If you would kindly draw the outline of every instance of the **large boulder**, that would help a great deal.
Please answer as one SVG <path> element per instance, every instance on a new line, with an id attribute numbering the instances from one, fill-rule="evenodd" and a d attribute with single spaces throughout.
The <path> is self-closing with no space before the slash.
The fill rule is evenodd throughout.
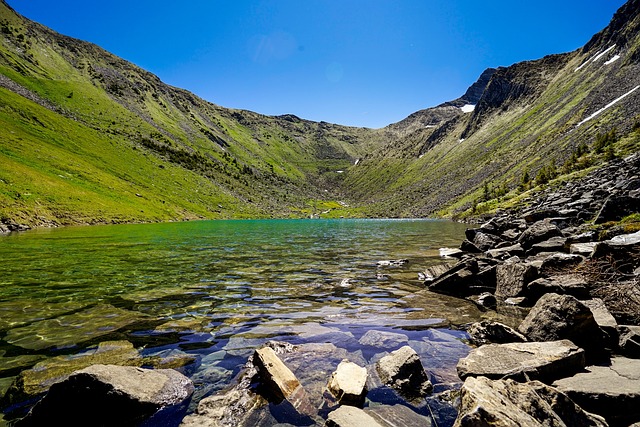
<path id="1" fill-rule="evenodd" d="M 377 373 L 384 384 L 393 388 L 403 395 L 410 399 L 414 399 L 424 397 L 432 391 L 433 387 L 417 353 L 410 346 L 405 346 L 378 360 L 376 367 Z"/>
<path id="2" fill-rule="evenodd" d="M 602 299 L 595 298 L 588 300 L 582 301 L 591 311 L 597 324 L 606 336 L 608 348 L 613 349 L 617 348 L 618 344 L 618 325 L 616 320 L 606 306 Z"/>
<path id="3" fill-rule="evenodd" d="M 133 426 L 137 425 L 164 407 L 181 404 L 190 397 L 194 390 L 191 380 L 178 372 L 170 369 L 152 370 L 135 367 L 108 365 L 93 365 L 70 375 L 65 381 L 54 384 L 44 398 L 34 406 L 27 416 L 17 423 L 16 426 L 67 425 L 71 426 L 90 425 L 104 425 Z"/>
<path id="4" fill-rule="evenodd" d="M 511 378 L 520 381 L 528 379 L 534 379 L 549 382 L 572 374 L 582 369 L 585 365 L 584 351 L 568 340 L 560 340 L 549 342 L 537 342 L 494 344 L 484 345 L 471 351 L 467 357 L 460 359 L 457 366 L 458 375 L 462 379 L 469 377 L 484 376 L 493 379 Z"/>
<path id="5" fill-rule="evenodd" d="M 524 296 L 524 292 L 526 287 L 529 283 L 537 278 L 538 272 L 536 268 L 529 264 L 518 262 L 507 262 L 496 267 L 496 288 L 495 295 L 503 298 Z"/>
<path id="6" fill-rule="evenodd" d="M 568 395 L 571 399 L 584 408 L 592 412 L 603 416 L 613 425 L 626 425 L 640 421 L 640 360 L 616 357 L 611 360 L 611 366 L 591 366 L 587 368 L 587 372 L 577 374 L 571 377 L 555 381 L 554 386 Z"/>
<path id="7" fill-rule="evenodd" d="M 589 298 L 589 293 L 587 281 L 582 276 L 575 274 L 560 274 L 543 278 L 539 278 L 529 283 L 526 288 L 526 294 L 531 300 L 536 301 L 544 295 L 549 293 L 566 294 L 571 295 L 577 298 Z"/>
<path id="8" fill-rule="evenodd" d="M 562 237 L 562 231 L 548 219 L 545 219 L 540 221 L 536 222 L 531 225 L 522 233 L 518 239 L 518 244 L 519 242 L 526 251 L 535 244 L 548 240 L 554 237 Z"/>
<path id="9" fill-rule="evenodd" d="M 563 393 L 538 381 L 534 381 L 522 384 L 509 379 L 495 381 L 482 377 L 474 378 L 470 377 L 465 382 L 461 390 L 461 405 L 458 417 L 455 422 L 454 427 L 472 427 L 481 426 L 510 427 L 514 426 L 525 427 L 537 427 L 542 425 L 551 427 L 582 426 L 604 427 L 608 424 L 599 417 L 586 412 L 574 403 Z"/>
<path id="10" fill-rule="evenodd" d="M 52 385 L 63 381 L 74 372 L 96 364 L 102 364 L 128 366 L 143 366 L 144 360 L 132 343 L 125 341 L 107 341 L 100 343 L 97 347 L 88 349 L 84 352 L 73 356 L 57 356 L 38 363 L 30 369 L 25 370 L 20 373 L 9 388 L 2 400 L 2 404 L 7 405 L 33 398 L 48 391 Z"/>
<path id="11" fill-rule="evenodd" d="M 338 366 L 336 370 L 331 376 L 328 383 L 327 388 L 336 398 L 339 404 L 346 404 L 356 406 L 361 406 L 364 402 L 366 393 L 367 369 L 347 360 L 343 360 Z"/>
<path id="12" fill-rule="evenodd" d="M 590 309 L 574 297 L 567 295 L 561 295 L 550 293 L 541 297 L 517 329 L 531 341 L 551 341 L 567 339 L 583 348 L 594 357 L 601 356 L 606 344 L 605 335 L 596 322 Z"/>

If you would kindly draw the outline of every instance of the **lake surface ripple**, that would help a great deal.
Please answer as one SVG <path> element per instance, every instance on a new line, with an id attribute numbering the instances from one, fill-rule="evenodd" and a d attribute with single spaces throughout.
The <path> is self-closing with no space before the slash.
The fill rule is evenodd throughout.
<path id="1" fill-rule="evenodd" d="M 193 356 L 197 362 L 182 370 L 196 382 L 196 400 L 229 384 L 255 347 L 271 339 L 296 343 L 330 343 L 360 357 L 366 364 L 383 352 L 411 343 L 436 381 L 454 374 L 455 362 L 468 351 L 463 334 L 451 327 L 477 320 L 483 315 L 470 303 L 425 292 L 417 276 L 425 267 L 442 262 L 438 248 L 457 246 L 464 235 L 465 225 L 447 221 L 419 220 L 241 220 L 109 226 L 73 227 L 14 234 L 0 238 L 0 392 L 22 370 L 50 357 L 79 354 L 103 341 L 128 340 L 146 356 L 174 354 Z M 409 263 L 401 267 L 378 267 L 377 261 L 407 259 Z"/>

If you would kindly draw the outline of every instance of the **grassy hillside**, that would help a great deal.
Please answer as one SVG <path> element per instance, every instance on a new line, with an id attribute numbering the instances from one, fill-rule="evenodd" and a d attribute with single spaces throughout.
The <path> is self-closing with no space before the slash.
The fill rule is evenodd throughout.
<path id="1" fill-rule="evenodd" d="M 294 116 L 268 117 L 249 112 L 225 109 L 206 102 L 185 91 L 165 85 L 157 77 L 90 44 L 63 36 L 17 15 L 4 2 L 0 4 L 0 219 L 33 225 L 131 221 L 154 221 L 195 218 L 262 217 L 304 216 L 340 206 L 340 214 L 350 214 L 339 190 L 340 171 L 349 167 L 354 160 L 377 144 L 373 131 L 305 121 Z"/>
<path id="2" fill-rule="evenodd" d="M 640 149 L 638 132 L 640 120 L 640 0 L 630 0 L 615 16 L 611 24 L 578 51 L 486 71 L 462 98 L 414 114 L 384 129 L 374 130 L 307 121 L 292 115 L 274 117 L 220 107 L 203 100 L 186 91 L 166 85 L 155 76 L 91 44 L 66 37 L 21 17 L 0 0 L 0 222 L 7 224 L 48 225 L 86 223 L 179 220 L 199 218 L 342 216 L 443 216 L 477 214 L 509 203 L 530 189 L 567 178 L 580 169 L 597 166 L 613 156 L 622 156 Z M 468 104 L 477 104 L 473 113 L 460 108 Z"/>

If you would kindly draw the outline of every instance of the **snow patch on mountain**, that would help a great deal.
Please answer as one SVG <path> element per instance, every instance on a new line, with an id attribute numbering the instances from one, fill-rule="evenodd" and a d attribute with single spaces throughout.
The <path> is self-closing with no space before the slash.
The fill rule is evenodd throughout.
<path id="1" fill-rule="evenodd" d="M 582 64 L 573 71 L 577 72 L 584 67 L 588 64 L 592 62 L 596 62 L 609 52 L 617 46 L 614 44 L 608 48 L 603 51 L 601 51 L 597 53 L 593 56 L 588 59 Z"/>
<path id="2" fill-rule="evenodd" d="M 620 55 L 616 55 L 604 63 L 604 65 L 608 65 L 620 59 Z"/>
<path id="3" fill-rule="evenodd" d="M 459 108 L 461 109 L 463 113 L 469 113 L 474 111 L 475 109 L 475 105 L 471 104 L 467 104 Z"/>
<path id="4" fill-rule="evenodd" d="M 578 123 L 576 127 L 577 127 L 590 120 L 594 118 L 614 105 L 623 99 L 630 95 L 638 89 L 640 88 L 640 84 L 628 92 L 618 98 L 614 100 L 585 119 Z"/>

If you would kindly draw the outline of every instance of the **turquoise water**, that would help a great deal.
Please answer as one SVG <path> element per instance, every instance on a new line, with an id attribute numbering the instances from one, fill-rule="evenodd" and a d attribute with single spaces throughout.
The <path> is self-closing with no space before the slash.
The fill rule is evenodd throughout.
<path id="1" fill-rule="evenodd" d="M 36 362 L 53 356 L 79 353 L 105 340 L 129 340 L 146 355 L 174 351 L 200 358 L 199 365 L 188 373 L 196 378 L 205 369 L 217 368 L 219 375 L 213 385 L 200 378 L 200 397 L 226 385 L 255 346 L 271 338 L 297 343 L 313 342 L 316 337 L 324 343 L 332 333 L 340 333 L 346 350 L 355 351 L 362 336 L 371 329 L 404 334 L 410 339 L 424 340 L 425 331 L 475 320 L 477 313 L 463 302 L 434 295 L 425 295 L 417 274 L 429 265 L 442 262 L 438 248 L 457 246 L 463 237 L 465 225 L 451 222 L 423 220 L 250 220 L 79 227 L 34 231 L 0 237 L 0 376 L 7 380 Z M 409 263 L 401 267 L 377 267 L 378 260 L 408 259 Z M 376 349 L 365 347 L 364 358 L 372 356 Z M 455 331 L 443 329 L 455 337 Z"/>

